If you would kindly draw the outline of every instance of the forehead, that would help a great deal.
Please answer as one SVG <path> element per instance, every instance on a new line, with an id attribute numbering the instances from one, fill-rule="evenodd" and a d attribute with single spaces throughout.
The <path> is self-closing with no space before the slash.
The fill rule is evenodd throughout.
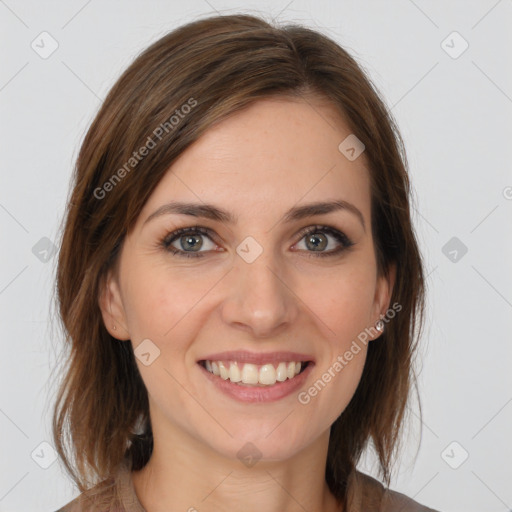
<path id="1" fill-rule="evenodd" d="M 330 103 L 312 98 L 305 99 L 273 98 L 258 101 L 212 126 L 175 161 L 154 191 L 144 208 L 143 214 L 173 199 L 216 204 L 232 212 L 237 218 L 269 215 L 269 221 L 294 205 L 301 203 L 342 199 L 355 204 L 369 221 L 370 196 L 369 175 L 363 154 L 354 161 L 348 160 L 337 147 L 352 133 L 349 127 Z"/>

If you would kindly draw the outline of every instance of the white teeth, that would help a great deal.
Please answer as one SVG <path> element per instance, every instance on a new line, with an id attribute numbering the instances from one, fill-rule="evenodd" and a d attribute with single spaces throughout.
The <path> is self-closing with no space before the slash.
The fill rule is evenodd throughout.
<path id="1" fill-rule="evenodd" d="M 287 377 L 287 367 L 286 363 L 282 362 L 280 362 L 277 368 L 276 376 L 276 380 L 280 382 L 286 381 Z"/>
<path id="2" fill-rule="evenodd" d="M 224 363 L 219 361 L 218 366 L 219 364 L 219 369 L 221 378 L 225 380 L 227 380 L 229 376 L 229 372 L 227 368 L 225 367 Z"/>
<path id="3" fill-rule="evenodd" d="M 287 368 L 287 377 L 291 379 L 292 378 L 294 377 L 295 373 L 295 363 L 293 362 L 289 362 Z"/>
<path id="4" fill-rule="evenodd" d="M 258 370 L 256 365 L 250 364 L 245 364 L 242 370 L 242 376 L 241 374 L 242 382 L 245 384 L 257 384 L 258 382 Z"/>
<path id="5" fill-rule="evenodd" d="M 276 370 L 272 364 L 266 364 L 261 367 L 259 371 L 259 383 L 266 385 L 271 385 L 275 384 L 276 380 Z"/>
<path id="6" fill-rule="evenodd" d="M 259 366 L 251 363 L 240 363 L 236 361 L 207 361 L 205 361 L 205 369 L 215 375 L 220 377 L 224 380 L 230 380 L 231 382 L 252 385 L 258 385 L 268 386 L 273 385 L 277 382 L 283 382 L 288 379 L 291 379 L 300 373 L 302 366 L 302 362 L 280 362 L 275 368 L 274 364 L 270 363 Z"/>
<path id="7" fill-rule="evenodd" d="M 229 372 L 229 380 L 236 383 L 236 382 L 240 382 L 242 379 L 240 370 L 237 363 L 235 362 L 231 362 Z"/>

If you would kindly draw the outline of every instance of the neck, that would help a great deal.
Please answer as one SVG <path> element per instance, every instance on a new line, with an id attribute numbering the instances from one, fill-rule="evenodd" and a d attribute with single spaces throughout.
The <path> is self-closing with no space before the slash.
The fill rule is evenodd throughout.
<path id="1" fill-rule="evenodd" d="M 154 445 L 152 457 L 142 470 L 132 473 L 132 479 L 136 493 L 146 512 L 165 512 L 172 510 L 211 512 L 222 510 L 243 510 L 249 512 L 261 511 L 272 512 L 337 511 L 341 510 L 325 481 L 325 467 L 329 435 L 328 431 L 305 449 L 286 460 L 266 460 L 262 458 L 249 467 L 236 458 L 227 458 L 182 431 L 171 428 L 171 432 L 153 431 Z"/>

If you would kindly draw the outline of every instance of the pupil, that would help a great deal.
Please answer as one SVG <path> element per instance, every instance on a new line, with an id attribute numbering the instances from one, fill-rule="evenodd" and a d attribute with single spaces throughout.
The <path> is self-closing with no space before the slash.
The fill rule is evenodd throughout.
<path id="1" fill-rule="evenodd" d="M 183 237 L 182 238 L 182 242 L 181 244 L 184 249 L 191 249 L 195 251 L 196 250 L 200 249 L 202 245 L 202 241 L 196 236 L 192 236 L 188 235 Z M 183 244 L 183 240 L 185 240 L 185 245 Z M 188 246 L 186 245 L 189 244 Z"/>
<path id="2" fill-rule="evenodd" d="M 328 243 L 323 235 L 311 235 L 308 239 L 308 240 L 312 245 L 314 250 L 320 249 L 324 249 Z M 320 240 L 319 242 L 317 241 Z"/>

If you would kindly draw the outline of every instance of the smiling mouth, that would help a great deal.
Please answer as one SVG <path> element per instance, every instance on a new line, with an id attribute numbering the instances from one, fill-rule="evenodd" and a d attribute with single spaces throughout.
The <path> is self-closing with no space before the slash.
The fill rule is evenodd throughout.
<path id="1" fill-rule="evenodd" d="M 273 386 L 278 382 L 282 382 L 293 379 L 307 368 L 311 361 L 284 361 L 276 363 L 270 363 L 259 365 L 234 361 L 217 361 L 203 360 L 198 363 L 210 373 L 220 378 L 242 386 L 259 387 Z"/>

